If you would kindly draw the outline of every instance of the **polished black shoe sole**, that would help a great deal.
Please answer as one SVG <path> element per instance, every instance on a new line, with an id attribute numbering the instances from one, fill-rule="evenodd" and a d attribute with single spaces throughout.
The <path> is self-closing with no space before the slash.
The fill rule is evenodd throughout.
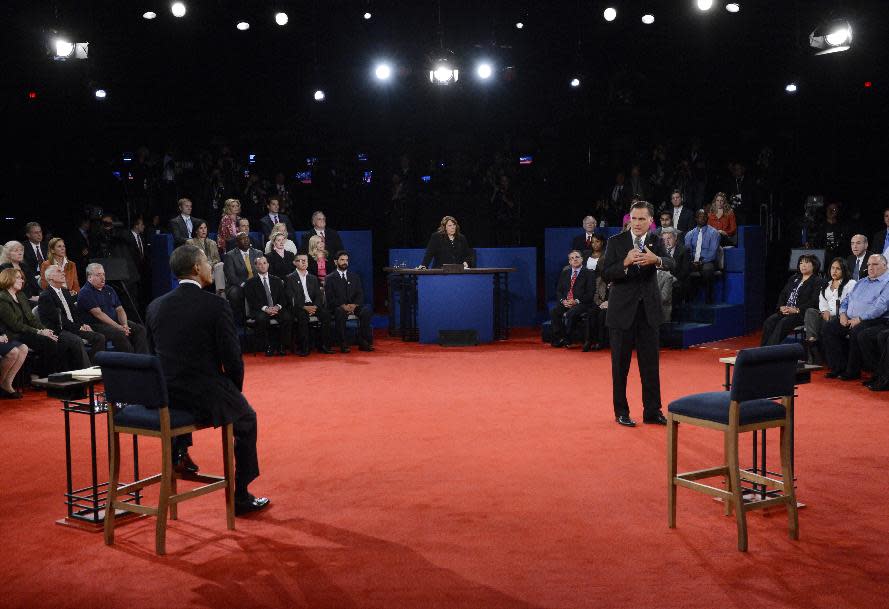
<path id="1" fill-rule="evenodd" d="M 615 417 L 615 421 L 620 425 L 628 427 L 636 427 L 636 422 L 625 416 Z"/>
<path id="2" fill-rule="evenodd" d="M 270 505 L 270 499 L 263 497 L 255 497 L 251 500 L 246 502 L 235 502 L 235 516 L 242 516 L 263 510 Z"/>

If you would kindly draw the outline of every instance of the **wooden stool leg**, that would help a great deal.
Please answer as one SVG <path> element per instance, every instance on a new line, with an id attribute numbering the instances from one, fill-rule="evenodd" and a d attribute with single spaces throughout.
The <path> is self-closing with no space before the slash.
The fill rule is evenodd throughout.
<path id="1" fill-rule="evenodd" d="M 730 434 L 727 430 L 724 434 L 724 453 L 726 462 L 727 472 L 724 478 L 725 488 L 726 492 L 733 492 L 732 481 L 729 472 L 731 471 L 731 467 L 728 461 L 728 456 L 730 453 Z M 723 500 L 724 516 L 731 516 L 733 509 L 733 502 L 726 499 Z"/>
<path id="2" fill-rule="evenodd" d="M 157 518 L 156 529 L 156 553 L 159 555 L 165 555 L 165 537 L 169 503 L 169 498 L 171 489 L 172 467 L 172 457 L 169 439 L 162 437 L 161 441 L 162 445 L 162 472 L 156 518 Z"/>
<path id="3" fill-rule="evenodd" d="M 746 516 L 742 496 L 742 491 L 740 483 L 740 475 L 738 449 L 738 434 L 736 429 L 731 429 L 726 432 L 726 438 L 727 452 L 726 459 L 729 472 L 733 506 L 736 516 L 738 535 L 738 550 L 747 552 L 747 533 Z"/>
<path id="4" fill-rule="evenodd" d="M 677 488 L 675 482 L 675 477 L 677 473 L 678 433 L 679 423 L 673 420 L 672 416 L 668 413 L 667 420 L 667 451 L 668 473 L 668 528 L 676 528 L 676 502 Z"/>
<path id="5" fill-rule="evenodd" d="M 109 444 L 109 459 L 110 467 L 108 489 L 106 497 L 106 502 L 104 526 L 104 540 L 107 545 L 112 545 L 114 541 L 115 511 L 114 504 L 116 500 L 119 479 L 120 461 L 120 444 L 118 432 L 112 432 Z"/>
<path id="6" fill-rule="evenodd" d="M 230 422 L 222 427 L 222 439 L 224 462 L 224 474 L 226 481 L 225 494 L 227 527 L 230 531 L 235 529 L 234 499 L 235 491 L 234 486 L 235 482 L 233 444 L 233 427 Z"/>
<path id="7" fill-rule="evenodd" d="M 799 532 L 798 513 L 791 462 L 790 432 L 786 425 L 781 428 L 780 438 L 781 446 L 781 460 L 783 484 L 783 492 L 785 497 L 788 513 L 789 536 L 792 540 L 799 540 Z"/>
<path id="8" fill-rule="evenodd" d="M 177 474 L 171 472 L 170 487 L 171 495 L 176 495 L 178 492 L 178 481 Z M 172 501 L 169 505 L 169 516 L 171 520 L 178 520 L 178 503 Z"/>

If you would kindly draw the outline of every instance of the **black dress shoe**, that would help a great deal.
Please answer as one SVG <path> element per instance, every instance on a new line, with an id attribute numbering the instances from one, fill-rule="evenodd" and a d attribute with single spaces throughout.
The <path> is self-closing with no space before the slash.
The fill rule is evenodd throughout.
<path id="1" fill-rule="evenodd" d="M 878 377 L 875 377 L 864 381 L 862 381 L 862 385 L 868 388 L 869 388 L 878 381 Z"/>
<path id="2" fill-rule="evenodd" d="M 333 350 L 328 347 L 323 346 L 318 349 L 320 353 L 329 354 L 333 354 L 334 352 Z"/>
<path id="3" fill-rule="evenodd" d="M 825 374 L 825 378 L 832 379 L 840 377 L 842 373 L 838 371 L 830 371 Z"/>
<path id="4" fill-rule="evenodd" d="M 305 349 L 301 349 L 298 353 L 299 356 L 302 357 L 306 357 L 310 354 L 310 350 L 307 348 Z"/>
<path id="5" fill-rule="evenodd" d="M 667 425 L 667 420 L 662 413 L 658 412 L 656 415 L 648 417 L 643 417 L 643 422 L 646 424 L 650 424 Z"/>
<path id="6" fill-rule="evenodd" d="M 173 466 L 174 471 L 180 474 L 193 474 L 198 472 L 199 467 L 191 458 L 186 450 L 178 455 L 174 455 Z"/>
<path id="7" fill-rule="evenodd" d="M 255 497 L 252 495 L 248 495 L 247 498 L 240 500 L 236 498 L 235 503 L 235 515 L 240 516 L 259 511 L 267 507 L 270 503 L 270 499 L 265 497 Z"/>
<path id="8" fill-rule="evenodd" d="M 635 421 L 628 416 L 622 415 L 615 418 L 616 422 L 620 425 L 630 427 L 635 427 L 636 425 Z"/>
<path id="9" fill-rule="evenodd" d="M 275 351 L 273 349 L 269 348 L 265 350 L 265 356 L 268 357 L 272 357 L 275 355 Z"/>
<path id="10" fill-rule="evenodd" d="M 591 347 L 591 344 L 587 342 L 584 342 L 582 346 L 582 352 L 589 352 Z"/>
<path id="11" fill-rule="evenodd" d="M 359 347 L 359 351 L 368 352 L 373 352 L 375 348 L 371 345 L 360 345 Z"/>
<path id="12" fill-rule="evenodd" d="M 889 391 L 889 381 L 882 380 L 879 380 L 867 386 L 869 390 L 876 392 Z"/>
<path id="13" fill-rule="evenodd" d="M 843 381 L 852 381 L 861 379 L 860 374 L 851 375 L 844 373 L 835 378 L 837 378 Z"/>
<path id="14" fill-rule="evenodd" d="M 345 354 L 350 352 L 350 348 L 347 346 L 344 345 L 340 347 L 340 352 Z"/>
<path id="15" fill-rule="evenodd" d="M 603 349 L 603 345 L 602 344 L 597 342 L 598 343 L 594 343 L 591 347 L 592 351 L 599 351 Z"/>
<path id="16" fill-rule="evenodd" d="M 6 399 L 10 400 L 17 399 L 22 399 L 22 394 L 16 390 L 11 392 L 4 389 L 0 388 L 0 399 Z"/>
<path id="17" fill-rule="evenodd" d="M 284 347 L 280 347 L 278 350 L 278 355 L 281 356 L 286 356 L 287 354 L 287 352 L 285 348 Z"/>

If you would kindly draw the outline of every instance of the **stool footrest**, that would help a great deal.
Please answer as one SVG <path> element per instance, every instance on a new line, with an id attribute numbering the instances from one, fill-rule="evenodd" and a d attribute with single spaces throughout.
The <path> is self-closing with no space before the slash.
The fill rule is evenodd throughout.
<path id="1" fill-rule="evenodd" d="M 224 489 L 227 484 L 223 477 L 216 482 L 195 488 L 182 493 L 178 493 L 169 497 L 169 503 L 176 503 L 202 495 L 217 490 Z"/>
<path id="2" fill-rule="evenodd" d="M 681 473 L 677 474 L 677 478 L 688 480 L 692 480 L 727 475 L 729 470 L 725 465 L 716 467 L 688 472 Z"/>
<path id="3" fill-rule="evenodd" d="M 764 476 L 742 469 L 740 472 L 740 478 L 746 481 L 779 489 L 783 489 L 785 486 L 784 481 Z"/>
<path id="4" fill-rule="evenodd" d="M 700 492 L 719 498 L 725 499 L 729 499 L 732 497 L 732 493 L 723 489 L 716 487 L 684 479 L 677 476 L 674 478 L 674 482 L 677 486 L 681 486 Z"/>

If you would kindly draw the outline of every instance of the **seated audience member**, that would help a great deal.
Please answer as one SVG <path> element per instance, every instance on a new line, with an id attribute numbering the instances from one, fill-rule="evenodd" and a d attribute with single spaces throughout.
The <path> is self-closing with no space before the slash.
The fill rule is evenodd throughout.
<path id="1" fill-rule="evenodd" d="M 656 277 L 662 300 L 663 323 L 669 322 L 672 317 L 673 299 L 674 293 L 682 294 L 683 283 L 687 279 L 689 266 L 688 254 L 683 244 L 678 241 L 676 229 L 670 226 L 662 228 L 661 238 L 664 248 L 664 256 L 672 258 L 674 262 L 673 270 L 668 270 L 664 268 L 656 270 Z"/>
<path id="2" fill-rule="evenodd" d="M 237 225 L 240 218 L 241 206 L 239 199 L 225 199 L 223 206 L 223 213 L 219 225 L 217 233 L 217 244 L 220 254 L 223 255 L 227 252 L 231 239 L 241 232 Z"/>
<path id="3" fill-rule="evenodd" d="M 857 280 L 867 275 L 868 249 L 869 244 L 867 237 L 861 234 L 856 234 L 851 238 L 850 245 L 852 253 L 846 260 L 846 265 L 848 269 L 850 279 Z"/>
<path id="4" fill-rule="evenodd" d="M 269 273 L 269 264 L 265 256 L 258 256 L 254 262 L 256 273 L 246 281 L 243 288 L 244 294 L 255 322 L 255 332 L 257 341 L 268 357 L 278 354 L 282 356 L 286 355 L 286 347 L 291 344 L 292 315 L 290 311 L 289 300 L 283 280 L 276 276 Z M 273 319 L 277 321 L 279 332 L 277 348 L 273 347 L 269 337 L 270 323 Z"/>
<path id="5" fill-rule="evenodd" d="M 186 244 L 194 246 L 203 251 L 209 262 L 213 271 L 213 276 L 216 293 L 223 293 L 225 289 L 224 264 L 222 263 L 216 242 L 208 238 L 209 227 L 205 220 L 196 219 L 194 223 L 194 236 L 186 241 Z"/>
<path id="6" fill-rule="evenodd" d="M 444 216 L 437 231 L 431 236 L 419 268 L 440 268 L 445 264 L 461 264 L 466 268 L 474 267 L 474 253 L 465 235 L 461 234 L 459 225 L 453 216 Z"/>
<path id="7" fill-rule="evenodd" d="M 777 311 L 770 316 L 764 321 L 761 340 L 761 346 L 781 344 L 786 336 L 790 334 L 796 326 L 802 324 L 804 316 L 809 309 L 815 309 L 818 305 L 818 295 L 821 285 L 817 275 L 819 263 L 816 257 L 805 253 L 798 258 L 798 272 L 789 279 L 779 295 L 777 303 Z"/>
<path id="8" fill-rule="evenodd" d="M 336 265 L 327 276 L 325 283 L 326 302 L 329 310 L 333 312 L 338 342 L 342 353 L 349 353 L 346 337 L 346 322 L 350 314 L 357 316 L 359 323 L 358 335 L 359 351 L 374 351 L 371 322 L 372 314 L 371 308 L 364 304 L 364 295 L 360 277 L 355 273 L 349 270 L 349 254 L 345 251 L 338 251 L 334 260 Z"/>
<path id="9" fill-rule="evenodd" d="M 845 299 L 841 301 L 838 317 L 824 324 L 822 331 L 822 341 L 830 371 L 826 374 L 826 378 L 838 378 L 842 380 L 854 380 L 860 378 L 862 365 L 861 340 L 866 341 L 879 334 L 885 327 L 889 310 L 889 277 L 886 259 L 882 254 L 872 254 L 868 261 L 868 275 L 858 281 Z"/>
<path id="10" fill-rule="evenodd" d="M 42 263 L 49 258 L 49 252 L 46 244 L 43 239 L 43 233 L 41 225 L 36 222 L 28 222 L 25 226 L 25 234 L 26 238 L 23 258 L 30 269 L 39 270 Z"/>
<path id="11" fill-rule="evenodd" d="M 831 262 L 829 269 L 829 277 L 819 292 L 819 302 L 817 310 L 813 308 L 805 311 L 804 322 L 807 342 L 811 344 L 819 340 L 823 325 L 837 317 L 839 303 L 846 298 L 854 287 L 856 280 L 850 279 L 848 268 L 842 258 L 838 257 Z"/>
<path id="12" fill-rule="evenodd" d="M 314 236 L 318 236 L 323 243 L 325 252 L 336 252 L 344 250 L 342 241 L 337 231 L 326 226 L 326 216 L 322 211 L 317 211 L 312 214 L 312 228 L 304 233 L 301 240 L 300 251 L 305 252 L 309 252 L 309 240 Z"/>
<path id="13" fill-rule="evenodd" d="M 318 235 L 314 235 L 309 239 L 308 252 L 308 264 L 309 272 L 316 276 L 319 280 L 323 289 L 325 283 L 326 277 L 329 272 L 330 264 L 328 258 L 329 254 L 324 248 L 324 242 Z"/>
<path id="14" fill-rule="evenodd" d="M 659 218 L 659 226 L 656 232 L 657 236 L 661 236 L 665 228 L 673 228 L 676 239 L 680 241 L 682 240 L 682 233 L 673 226 L 672 213 L 668 210 L 660 211 Z"/>
<path id="15" fill-rule="evenodd" d="M 39 285 L 36 278 L 36 269 L 32 268 L 24 259 L 25 250 L 23 244 L 17 241 L 9 241 L 4 245 L 2 254 L 0 254 L 0 270 L 8 269 L 12 268 L 21 271 L 25 282 L 23 291 L 28 300 L 35 304 L 40 291 Z"/>
<path id="16" fill-rule="evenodd" d="M 197 223 L 200 219 L 191 217 L 193 205 L 192 201 L 187 198 L 180 198 L 178 201 L 179 215 L 169 220 L 169 228 L 174 240 L 174 247 L 178 247 L 184 244 L 195 235 L 194 231 L 197 227 Z"/>
<path id="17" fill-rule="evenodd" d="M 733 246 L 737 244 L 737 227 L 735 215 L 731 207 L 728 203 L 725 193 L 719 192 L 714 197 L 709 208 L 708 219 L 708 224 L 719 232 L 721 246 Z"/>
<path id="18" fill-rule="evenodd" d="M 592 249 L 592 239 L 596 232 L 598 224 L 596 218 L 590 215 L 583 217 L 582 224 L 583 232 L 573 238 L 571 245 L 571 250 L 577 250 L 581 252 L 585 259 L 588 257 Z"/>
<path id="19" fill-rule="evenodd" d="M 264 240 L 269 241 L 272 233 L 278 232 L 275 225 L 283 223 L 285 235 L 288 237 L 295 234 L 293 226 L 289 218 L 286 214 L 280 212 L 280 200 L 276 194 L 275 196 L 269 197 L 266 205 L 268 213 L 260 219 L 260 226 Z"/>
<path id="20" fill-rule="evenodd" d="M 598 270 L 598 266 L 603 260 L 606 243 L 605 237 L 595 232 L 592 239 L 592 248 L 588 254 L 586 259 L 585 266 L 588 270 L 596 272 Z"/>
<path id="21" fill-rule="evenodd" d="M 263 244 L 250 234 L 251 228 L 249 219 L 245 218 L 239 218 L 237 222 L 237 232 L 229 239 L 227 241 L 226 247 L 228 251 L 237 247 L 236 242 L 236 236 L 240 233 L 247 233 L 250 237 L 250 243 L 252 247 L 263 252 Z"/>
<path id="22" fill-rule="evenodd" d="M 692 208 L 684 205 L 682 192 L 678 189 L 674 189 L 671 194 L 671 207 L 669 210 L 672 214 L 672 226 L 678 230 L 683 234 L 686 234 L 695 227 L 695 213 Z"/>
<path id="23" fill-rule="evenodd" d="M 94 331 L 103 335 L 112 342 L 115 350 L 130 353 L 149 354 L 145 328 L 141 324 L 127 320 L 127 315 L 115 290 L 105 282 L 105 272 L 102 264 L 92 263 L 87 266 L 87 284 L 83 286 L 78 296 L 77 306 L 86 319 L 90 319 L 90 325 Z"/>
<path id="24" fill-rule="evenodd" d="M 106 337 L 102 334 L 93 331 L 90 325 L 85 322 L 70 291 L 64 285 L 65 276 L 58 267 L 53 266 L 48 268 L 45 274 L 50 286 L 39 295 L 37 312 L 39 320 L 61 338 L 65 338 L 69 334 L 77 338 L 76 343 L 80 346 L 79 353 L 82 359 L 77 366 L 79 369 L 91 366 L 90 359 L 83 346 L 83 339 L 88 342 L 91 350 L 90 354 L 93 358 L 96 353 L 103 351 L 106 346 Z"/>
<path id="25" fill-rule="evenodd" d="M 273 248 L 266 255 L 269 265 L 271 274 L 283 280 L 291 271 L 293 264 L 294 254 L 289 251 L 285 248 L 286 234 L 282 232 L 276 232 L 271 235 Z"/>
<path id="26" fill-rule="evenodd" d="M 696 226 L 685 234 L 685 246 L 689 253 L 690 261 L 690 293 L 693 299 L 698 289 L 702 284 L 706 291 L 706 303 L 712 303 L 712 286 L 715 270 L 717 253 L 719 245 L 719 235 L 716 230 L 707 224 L 707 213 L 701 209 L 696 212 L 695 217 Z"/>
<path id="27" fill-rule="evenodd" d="M 278 223 L 273 227 L 272 232 L 265 244 L 264 251 L 267 254 L 271 252 L 273 246 L 273 242 L 270 237 L 276 233 L 281 233 L 285 234 L 284 249 L 291 253 L 295 256 L 299 251 L 295 243 L 291 239 L 287 237 L 287 231 L 286 226 L 282 223 Z"/>
<path id="28" fill-rule="evenodd" d="M 601 276 L 597 276 L 595 283 L 595 288 L 593 300 L 593 305 L 588 312 L 588 321 L 590 332 L 590 340 L 582 345 L 582 352 L 595 351 L 600 351 L 608 342 L 608 333 L 605 325 L 608 305 L 608 295 L 609 285 Z"/>
<path id="29" fill-rule="evenodd" d="M 816 249 L 825 249 L 824 260 L 831 260 L 838 256 L 844 256 L 848 251 L 845 246 L 849 241 L 849 229 L 840 219 L 840 208 L 838 203 L 832 202 L 825 206 L 825 218 L 816 224 L 809 239 L 811 246 Z"/>
<path id="30" fill-rule="evenodd" d="M 872 252 L 882 254 L 885 258 L 889 253 L 889 208 L 885 208 L 883 214 L 884 228 L 876 232 L 873 237 L 870 247 Z"/>
<path id="31" fill-rule="evenodd" d="M 262 256 L 262 252 L 250 246 L 250 239 L 247 233 L 242 232 L 237 235 L 236 242 L 237 246 L 226 253 L 224 260 L 224 270 L 226 290 L 225 294 L 234 312 L 236 321 L 243 326 L 245 319 L 244 296 L 244 284 L 255 275 L 255 260 Z"/>
<path id="32" fill-rule="evenodd" d="M 869 389 L 876 392 L 889 391 L 889 328 L 880 331 L 873 343 L 874 349 L 870 356 L 877 358 L 877 363 L 873 368 L 874 373 L 872 378 L 863 384 Z"/>
<path id="33" fill-rule="evenodd" d="M 14 389 L 12 382 L 24 363 L 28 353 L 28 347 L 17 341 L 10 340 L 5 328 L 0 322 L 0 399 L 22 399 L 22 394 Z"/>
<path id="34" fill-rule="evenodd" d="M 40 269 L 40 287 L 45 289 L 49 284 L 45 276 L 46 269 L 51 266 L 55 266 L 63 271 L 64 285 L 75 296 L 80 288 L 76 264 L 67 258 L 65 241 L 60 238 L 52 238 L 48 243 L 49 258 L 42 263 Z"/>
<path id="35" fill-rule="evenodd" d="M 308 256 L 303 253 L 298 253 L 294 260 L 295 271 L 289 274 L 286 279 L 286 286 L 297 331 L 297 339 L 300 356 L 308 356 L 311 348 L 311 341 L 309 325 L 310 316 L 317 317 L 320 328 L 320 344 L 317 349 L 323 353 L 334 353 L 330 348 L 330 313 L 325 306 L 322 286 L 318 278 L 308 272 Z"/>
<path id="36" fill-rule="evenodd" d="M 568 258 L 568 266 L 561 272 L 556 289 L 557 304 L 553 308 L 550 313 L 552 325 L 552 346 L 557 348 L 570 346 L 573 330 L 580 317 L 589 310 L 593 303 L 595 283 L 595 274 L 584 267 L 582 253 L 575 249 L 570 252 Z"/>

